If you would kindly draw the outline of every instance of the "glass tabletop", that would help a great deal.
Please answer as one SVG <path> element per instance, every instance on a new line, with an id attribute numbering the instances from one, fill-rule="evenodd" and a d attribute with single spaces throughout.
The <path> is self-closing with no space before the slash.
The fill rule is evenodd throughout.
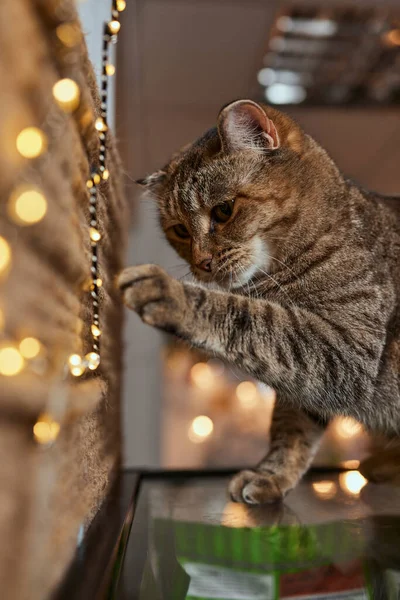
<path id="1" fill-rule="evenodd" d="M 400 488 L 367 484 L 359 472 L 355 470 L 339 472 L 314 472 L 308 475 L 286 499 L 285 504 L 260 507 L 249 507 L 231 502 L 227 495 L 228 475 L 195 474 L 145 475 L 141 480 L 134 519 L 120 576 L 113 597 L 125 600 L 213 600 L 263 600 L 280 598 L 345 599 L 379 598 L 398 599 L 400 589 Z"/>

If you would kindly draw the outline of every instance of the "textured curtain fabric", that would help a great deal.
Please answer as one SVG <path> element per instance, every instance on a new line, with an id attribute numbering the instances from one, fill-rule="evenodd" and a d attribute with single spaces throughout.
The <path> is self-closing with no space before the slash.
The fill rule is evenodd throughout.
<path id="1" fill-rule="evenodd" d="M 40 340 L 41 354 L 33 360 L 27 360 L 15 375 L 0 374 L 0 596 L 9 600 L 33 600 L 46 598 L 62 576 L 75 550 L 79 526 L 88 525 L 105 497 L 120 460 L 121 305 L 112 281 L 122 265 L 128 217 L 122 186 L 119 159 L 109 132 L 106 137 L 108 178 L 98 188 L 98 229 L 102 236 L 98 252 L 98 275 L 103 281 L 100 293 L 101 362 L 99 368 L 75 378 L 65 370 L 72 353 L 84 354 L 90 351 L 91 304 L 88 283 L 90 279 L 89 196 L 86 182 L 91 171 L 99 165 L 99 137 L 93 123 L 100 112 L 100 101 L 93 72 L 72 0 L 14 0 L 0 3 L 0 233 L 10 252 L 0 273 L 0 348 L 16 346 L 27 336 Z M 10 197 L 21 184 L 35 185 L 47 198 L 47 213 L 39 222 L 29 225 L 17 223 L 10 213 Z M 38 126 L 47 136 L 47 149 L 37 159 L 26 158 L 17 150 L 16 137 L 25 127 Z M 52 96 L 53 85 L 62 78 L 71 78 L 79 85 L 80 105 L 71 114 L 63 111 Z M 39 444 L 32 433 L 35 424 L 43 413 L 48 415 L 60 432 L 51 445 Z"/>

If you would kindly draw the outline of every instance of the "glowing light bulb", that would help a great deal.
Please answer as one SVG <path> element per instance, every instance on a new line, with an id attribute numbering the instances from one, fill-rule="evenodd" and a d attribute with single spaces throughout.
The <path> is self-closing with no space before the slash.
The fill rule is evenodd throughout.
<path id="1" fill-rule="evenodd" d="M 38 417 L 37 421 L 33 427 L 33 434 L 36 442 L 42 445 L 47 445 L 55 441 L 59 435 L 60 429 L 60 424 L 52 419 L 48 414 L 44 413 Z"/>
<path id="2" fill-rule="evenodd" d="M 115 20 L 113 20 L 108 23 L 108 25 L 109 29 L 112 34 L 117 34 L 119 31 L 121 26 L 119 21 Z"/>
<path id="3" fill-rule="evenodd" d="M 73 112 L 77 108 L 79 104 L 80 98 L 80 91 L 78 86 L 74 80 L 67 78 L 65 78 L 60 80 L 54 84 L 53 89 L 53 95 L 58 104 L 63 111 L 69 113 Z"/>
<path id="4" fill-rule="evenodd" d="M 86 362 L 87 360 L 88 368 L 91 370 L 96 370 L 100 363 L 100 357 L 98 353 L 94 352 L 90 352 L 85 356 Z"/>
<path id="5" fill-rule="evenodd" d="M 24 365 L 24 360 L 17 348 L 13 346 L 9 345 L 4 345 L 0 350 L 0 374 L 6 376 L 15 376 L 23 369 Z"/>
<path id="6" fill-rule="evenodd" d="M 362 475 L 359 471 L 354 470 L 339 474 L 339 482 L 342 489 L 349 495 L 354 496 L 358 496 L 361 490 L 367 483 L 367 481 Z"/>
<path id="7" fill-rule="evenodd" d="M 94 185 L 92 180 L 90 179 L 88 180 L 87 180 L 86 184 L 87 188 L 91 189 L 92 187 L 93 189 L 93 185 Z"/>
<path id="8" fill-rule="evenodd" d="M 106 74 L 110 76 L 113 76 L 115 73 L 115 66 L 111 64 L 107 64 L 105 68 Z"/>
<path id="9" fill-rule="evenodd" d="M 31 337 L 27 337 L 20 341 L 19 348 L 20 352 L 23 357 L 27 359 L 31 359 L 36 357 L 40 353 L 41 347 L 41 343 L 35 338 Z"/>
<path id="10" fill-rule="evenodd" d="M 71 374 L 76 377 L 81 376 L 85 371 L 86 367 L 86 363 L 85 361 L 80 355 L 76 354 L 71 354 L 68 360 L 68 362 Z"/>
<path id="11" fill-rule="evenodd" d="M 192 366 L 190 373 L 191 378 L 193 383 L 200 389 L 204 391 L 208 391 L 212 389 L 214 385 L 215 381 L 215 377 L 212 369 L 207 363 L 200 362 Z"/>
<path id="12" fill-rule="evenodd" d="M 21 131 L 17 137 L 16 142 L 17 149 L 22 156 L 26 158 L 33 158 L 37 157 L 45 151 L 47 147 L 47 138 L 43 131 L 35 127 L 27 127 Z"/>
<path id="13" fill-rule="evenodd" d="M 11 218 L 20 225 L 32 225 L 42 220 L 47 211 L 47 201 L 44 195 L 38 188 L 23 185 L 15 189 L 9 200 L 8 211 Z"/>
<path id="14" fill-rule="evenodd" d="M 322 499 L 327 500 L 332 498 L 336 495 L 337 489 L 335 482 L 331 481 L 319 481 L 312 484 L 313 489 L 316 495 Z"/>
<path id="15" fill-rule="evenodd" d="M 109 171 L 106 169 L 105 169 L 102 174 L 103 180 L 108 180 L 109 176 Z"/>
<path id="16" fill-rule="evenodd" d="M 103 132 L 107 131 L 108 128 L 102 117 L 98 117 L 95 122 L 95 127 L 99 132 Z"/>
<path id="17" fill-rule="evenodd" d="M 11 249 L 8 243 L 4 238 L 0 236 L 0 274 L 4 272 L 7 268 L 9 265 L 11 261 Z"/>
<path id="18" fill-rule="evenodd" d="M 102 333 L 98 326 L 94 324 L 92 324 L 91 327 L 91 331 L 94 337 L 99 337 L 101 334 Z"/>
<path id="19" fill-rule="evenodd" d="M 96 283 L 97 287 L 101 287 L 103 283 L 102 279 L 100 278 L 97 278 L 95 281 L 95 285 Z"/>
<path id="20" fill-rule="evenodd" d="M 101 239 L 101 235 L 100 233 L 96 228 L 92 227 L 90 229 L 90 236 L 91 240 L 97 242 Z"/>
<path id="21" fill-rule="evenodd" d="M 80 42 L 81 38 L 81 34 L 78 26 L 74 23 L 63 23 L 56 27 L 56 34 L 58 38 L 64 45 L 68 47 L 72 47 L 76 45 Z"/>
<path id="22" fill-rule="evenodd" d="M 94 183 L 97 184 L 99 184 L 101 180 L 101 179 L 100 175 L 96 173 L 97 174 L 94 174 L 92 178 Z"/>
<path id="23" fill-rule="evenodd" d="M 207 416 L 202 415 L 195 418 L 192 422 L 189 429 L 188 435 L 190 440 L 195 443 L 203 442 L 204 440 L 212 434 L 214 427 L 212 420 Z"/>
<path id="24" fill-rule="evenodd" d="M 126 0 L 117 0 L 116 5 L 116 7 L 119 12 L 123 12 L 125 10 L 126 6 Z"/>
<path id="25" fill-rule="evenodd" d="M 236 395 L 241 405 L 245 408 L 252 408 L 256 406 L 258 401 L 258 393 L 256 385 L 252 382 L 248 381 L 243 381 L 237 386 L 236 391 Z"/>

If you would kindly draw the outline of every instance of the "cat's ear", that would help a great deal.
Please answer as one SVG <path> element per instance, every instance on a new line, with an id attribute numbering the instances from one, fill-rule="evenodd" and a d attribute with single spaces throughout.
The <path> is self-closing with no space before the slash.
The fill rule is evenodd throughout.
<path id="1" fill-rule="evenodd" d="M 248 100 L 239 100 L 228 105 L 221 110 L 218 119 L 218 130 L 222 145 L 223 152 L 232 152 L 240 150 L 251 150 L 260 152 L 266 149 L 274 150 L 280 147 L 280 139 L 277 129 L 273 120 L 269 118 L 261 106 L 255 102 Z"/>
<path id="2" fill-rule="evenodd" d="M 165 179 L 167 174 L 164 170 L 159 170 L 149 175 L 144 178 L 136 180 L 135 184 L 136 183 L 149 190 L 155 189 L 158 185 L 162 184 Z"/>

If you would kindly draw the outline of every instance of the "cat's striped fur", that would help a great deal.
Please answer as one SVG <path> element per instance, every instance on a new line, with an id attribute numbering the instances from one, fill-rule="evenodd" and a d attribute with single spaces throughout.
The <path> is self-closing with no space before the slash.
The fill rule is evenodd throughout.
<path id="1" fill-rule="evenodd" d="M 138 312 L 145 322 L 173 333 L 197 347 L 238 365 L 247 373 L 275 388 L 278 398 L 272 425 L 271 445 L 267 457 L 254 469 L 238 474 L 229 488 L 234 499 L 256 504 L 280 499 L 295 485 L 310 463 L 326 425 L 336 415 L 352 416 L 370 430 L 394 437 L 400 434 L 399 346 L 400 240 L 400 211 L 396 202 L 365 191 L 343 177 L 326 152 L 285 115 L 269 107 L 241 100 L 222 109 L 217 127 L 173 157 L 167 167 L 143 181 L 157 198 L 161 223 L 168 240 L 191 266 L 198 281 L 218 283 L 214 287 L 177 281 L 154 264 L 128 268 L 118 278 L 127 305 Z M 233 213 L 227 222 L 219 223 L 211 218 L 213 207 L 234 200 Z M 178 223 L 185 226 L 191 237 L 180 239 L 173 228 Z M 200 268 L 204 257 L 211 260 L 211 271 Z"/>

